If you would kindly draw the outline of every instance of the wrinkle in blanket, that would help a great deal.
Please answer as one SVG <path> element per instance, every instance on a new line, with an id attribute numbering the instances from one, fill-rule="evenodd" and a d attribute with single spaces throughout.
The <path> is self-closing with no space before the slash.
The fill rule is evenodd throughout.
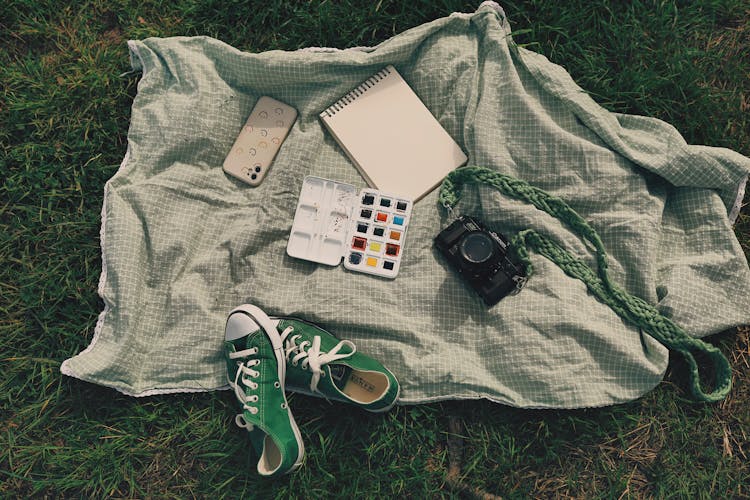
<path id="1" fill-rule="evenodd" d="M 565 200 L 597 230 L 610 257 L 612 277 L 629 291 L 649 301 L 692 334 L 700 337 L 750 322 L 750 270 L 731 226 L 750 167 L 750 159 L 727 149 L 688 145 L 671 125 L 652 118 L 610 113 L 593 101 L 561 66 L 514 44 L 502 8 L 486 1 L 475 13 L 454 15 L 408 30 L 373 48 L 244 53 L 209 37 L 150 38 L 129 43 L 133 68 L 143 72 L 133 104 L 126 159 L 105 188 L 101 235 L 103 268 L 99 291 L 105 303 L 91 346 L 62 364 L 63 373 L 134 395 L 217 389 L 226 384 L 220 351 L 226 314 L 235 306 L 249 301 L 273 315 L 293 316 L 317 323 L 390 367 L 402 383 L 401 404 L 456 398 L 481 398 L 521 407 L 560 408 L 600 406 L 636 399 L 660 382 L 668 364 L 668 352 L 658 342 L 629 325 L 548 260 L 532 253 L 535 274 L 522 291 L 487 309 L 432 249 L 432 238 L 448 223 L 433 192 L 415 204 L 399 276 L 392 281 L 290 258 L 284 251 L 303 177 L 314 175 L 364 187 L 365 182 L 317 118 L 319 112 L 387 64 L 393 64 L 469 157 L 469 162 L 521 178 Z M 268 94 L 297 108 L 299 116 L 262 185 L 253 189 L 223 174 L 222 161 L 259 96 Z M 529 205 L 507 199 L 490 189 L 468 186 L 457 209 L 479 216 L 494 230 L 510 235 L 528 227 L 544 233 L 593 266 L 590 250 L 559 221 Z"/>

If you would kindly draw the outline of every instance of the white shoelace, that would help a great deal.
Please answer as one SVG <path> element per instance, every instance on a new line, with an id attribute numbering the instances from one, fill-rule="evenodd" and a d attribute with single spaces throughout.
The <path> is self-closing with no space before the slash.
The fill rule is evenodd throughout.
<path id="1" fill-rule="evenodd" d="M 255 415 L 259 410 L 257 406 L 250 405 L 249 403 L 257 403 L 259 399 L 257 393 L 248 397 L 239 382 L 253 390 L 258 389 L 258 384 L 249 378 L 257 378 L 261 373 L 252 368 L 260 363 L 260 359 L 249 359 L 244 362 L 240 361 L 236 362 L 238 366 L 235 377 L 234 382 L 230 384 L 234 391 L 236 397 L 244 409 Z M 254 347 L 246 350 L 229 353 L 229 359 L 238 359 L 253 355 L 258 353 L 258 348 Z M 236 425 L 249 431 L 255 427 L 246 421 L 243 414 L 241 413 L 236 415 L 235 420 Z"/>
<path id="2" fill-rule="evenodd" d="M 294 331 L 294 327 L 288 326 L 281 334 L 282 343 L 285 343 L 285 355 L 288 362 L 290 361 L 294 367 L 301 362 L 302 369 L 309 369 L 312 373 L 310 388 L 311 392 L 318 392 L 317 388 L 320 378 L 326 375 L 322 368 L 329 363 L 352 356 L 356 351 L 356 347 L 350 340 L 343 340 L 327 352 L 320 352 L 321 340 L 320 336 L 314 336 L 312 342 L 304 340 L 300 344 L 296 344 L 302 335 L 289 335 Z M 338 353 L 345 346 L 350 348 L 352 352 L 344 353 Z"/>

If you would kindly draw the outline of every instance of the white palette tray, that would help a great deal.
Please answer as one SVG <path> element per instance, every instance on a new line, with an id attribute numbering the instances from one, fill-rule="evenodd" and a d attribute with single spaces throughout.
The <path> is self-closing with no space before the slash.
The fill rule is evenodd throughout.
<path id="1" fill-rule="evenodd" d="M 309 175 L 303 182 L 287 247 L 287 254 L 293 257 L 329 265 L 338 265 L 344 257 L 344 266 L 351 270 L 391 278 L 397 275 L 400 267 L 407 228 L 410 221 L 413 202 L 409 199 L 381 192 L 371 188 L 364 188 L 358 194 L 355 186 Z"/>

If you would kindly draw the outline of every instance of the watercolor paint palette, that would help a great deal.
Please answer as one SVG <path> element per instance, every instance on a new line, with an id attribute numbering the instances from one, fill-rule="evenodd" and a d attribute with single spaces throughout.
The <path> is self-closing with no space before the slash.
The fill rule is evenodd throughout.
<path id="1" fill-rule="evenodd" d="M 354 186 L 318 177 L 308 176 L 303 182 L 287 247 L 287 254 L 293 257 L 329 265 L 338 265 L 343 257 L 345 268 L 352 270 L 393 279 L 399 272 L 407 228 L 410 221 L 413 202 L 409 199 L 381 192 L 371 188 L 365 188 L 358 192 Z"/>

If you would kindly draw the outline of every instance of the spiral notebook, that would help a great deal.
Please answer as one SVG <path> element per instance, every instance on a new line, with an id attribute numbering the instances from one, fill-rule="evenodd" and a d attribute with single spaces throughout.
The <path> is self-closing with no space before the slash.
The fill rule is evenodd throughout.
<path id="1" fill-rule="evenodd" d="M 466 162 L 467 158 L 459 146 L 443 128 L 393 66 L 389 65 L 362 83 L 320 114 L 322 121 L 371 187 L 403 196 L 416 201 L 434 189 L 450 171 Z"/>

